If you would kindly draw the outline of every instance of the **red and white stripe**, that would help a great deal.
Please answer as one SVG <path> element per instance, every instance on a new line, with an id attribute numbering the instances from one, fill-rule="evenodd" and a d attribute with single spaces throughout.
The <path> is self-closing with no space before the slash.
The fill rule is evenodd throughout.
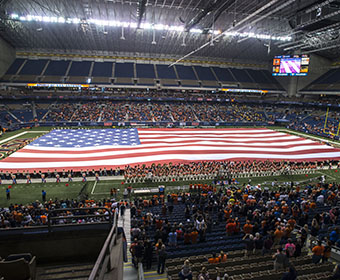
<path id="1" fill-rule="evenodd" d="M 81 148 L 56 148 L 32 146 L 27 146 L 8 157 L 0 162 L 0 172 L 21 172 L 45 171 L 89 170 L 103 168 L 107 169 L 129 165 L 158 163 L 215 160 L 231 160 L 235 161 L 256 160 L 314 161 L 335 159 L 340 161 L 340 150 L 318 142 L 292 135 L 263 128 L 255 129 L 239 128 L 241 129 L 138 129 L 141 145 L 133 146 L 101 146 Z"/>

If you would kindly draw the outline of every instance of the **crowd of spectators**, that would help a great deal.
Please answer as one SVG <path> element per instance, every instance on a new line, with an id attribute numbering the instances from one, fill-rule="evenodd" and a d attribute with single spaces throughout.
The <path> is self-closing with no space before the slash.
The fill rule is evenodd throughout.
<path id="1" fill-rule="evenodd" d="M 224 224 L 227 236 L 243 236 L 242 240 L 245 250 L 245 256 L 271 254 L 274 261 L 274 270 L 290 268 L 282 277 L 293 277 L 281 279 L 297 279 L 297 270 L 290 264 L 290 260 L 301 256 L 306 249 L 311 247 L 312 259 L 313 264 L 326 263 L 330 257 L 330 249 L 332 245 L 340 245 L 340 231 L 337 227 L 340 213 L 336 203 L 340 197 L 339 185 L 335 183 L 331 184 L 319 183 L 312 186 L 282 188 L 278 190 L 259 189 L 249 186 L 242 188 L 217 188 L 213 186 L 206 186 L 197 191 L 193 189 L 189 192 L 173 193 L 163 196 L 155 196 L 150 199 L 135 199 L 131 207 L 131 236 L 134 241 L 130 248 L 135 266 L 139 262 L 146 261 L 147 269 L 151 267 L 153 256 L 157 256 L 158 262 L 158 273 L 164 273 L 163 269 L 168 250 L 182 246 L 199 243 L 203 246 L 210 246 L 206 239 L 206 234 L 214 231 L 214 227 Z M 201 264 L 225 262 L 228 257 L 228 251 L 217 252 L 211 247 L 211 255 L 207 257 L 206 262 Z M 180 279 L 192 279 L 192 265 L 187 259 L 179 273 Z M 184 204 L 185 212 L 181 221 L 177 218 L 173 221 L 174 209 Z M 313 238 L 320 238 L 316 245 L 312 245 L 309 241 Z M 152 208 L 161 206 L 161 212 L 154 212 Z M 338 267 L 334 275 L 339 276 Z"/>
<path id="2" fill-rule="evenodd" d="M 104 199 L 100 201 L 90 200 L 83 200 L 67 199 L 63 200 L 53 199 L 46 200 L 47 191 L 42 191 L 42 199 L 26 205 L 20 204 L 10 204 L 10 206 L 5 208 L 0 208 L 0 228 L 28 227 L 31 226 L 40 226 L 47 225 L 48 221 L 48 214 L 50 218 L 57 217 L 61 219 L 51 220 L 51 224 L 79 224 L 101 222 L 108 222 L 110 213 L 115 212 L 118 207 L 122 208 L 121 205 L 125 205 L 128 203 L 124 201 L 117 202 L 114 198 L 110 199 Z M 93 207 L 101 207 L 101 209 L 93 209 Z M 72 210 L 72 209 L 82 208 L 78 210 Z M 59 210 L 51 213 L 54 210 Z"/>
<path id="3" fill-rule="evenodd" d="M 340 118 L 338 114 L 335 110 L 331 110 L 325 127 L 325 108 L 306 108 L 305 106 L 278 104 L 267 104 L 255 102 L 246 104 L 237 102 L 233 98 L 227 102 L 216 102 L 202 101 L 200 96 L 199 100 L 191 101 L 178 101 L 174 102 L 162 101 L 111 101 L 71 102 L 61 101 L 53 103 L 48 109 L 39 110 L 39 104 L 35 105 L 37 112 L 37 117 L 33 119 L 33 112 L 26 113 L 24 105 L 20 110 L 12 111 L 13 115 L 17 114 L 17 119 L 8 113 L 5 107 L 0 112 L 0 122 L 9 126 L 18 121 L 26 122 L 33 121 L 75 122 L 79 121 L 86 122 L 106 122 L 110 121 L 123 122 L 188 122 L 197 123 L 201 122 L 210 123 L 218 123 L 225 122 L 230 124 L 235 123 L 235 125 L 243 123 L 267 125 L 279 122 L 291 129 L 330 138 L 339 139 L 338 132 Z M 21 106 L 16 103 L 12 106 Z"/>

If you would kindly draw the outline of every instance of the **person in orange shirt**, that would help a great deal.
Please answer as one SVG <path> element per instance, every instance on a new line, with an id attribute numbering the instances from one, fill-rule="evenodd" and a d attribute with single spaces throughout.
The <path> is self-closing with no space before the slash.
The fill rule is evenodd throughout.
<path id="1" fill-rule="evenodd" d="M 291 218 L 290 218 L 287 223 L 294 229 L 294 228 L 296 224 L 296 223 L 295 219 Z"/>
<path id="2" fill-rule="evenodd" d="M 281 227 L 277 227 L 277 228 L 274 233 L 274 244 L 272 245 L 276 246 L 274 245 L 279 245 L 281 241 L 281 239 L 284 233 L 281 229 Z"/>
<path id="3" fill-rule="evenodd" d="M 226 226 L 226 231 L 228 236 L 230 236 L 234 234 L 236 226 L 236 224 L 233 220 L 229 220 Z"/>
<path id="4" fill-rule="evenodd" d="M 253 225 L 251 225 L 249 220 L 248 219 L 245 225 L 244 224 L 243 230 L 245 234 L 252 234 L 253 230 Z"/>
<path id="5" fill-rule="evenodd" d="M 43 214 L 43 215 L 40 216 L 40 218 L 43 224 L 45 225 L 47 222 L 47 216 Z"/>
<path id="6" fill-rule="evenodd" d="M 216 253 L 213 253 L 211 258 L 208 258 L 208 263 L 210 264 L 219 263 L 220 259 L 216 256 Z"/>
<path id="7" fill-rule="evenodd" d="M 310 204 L 310 208 L 313 210 L 316 209 L 316 204 L 313 200 Z"/>
<path id="8" fill-rule="evenodd" d="M 318 241 L 318 245 L 314 246 L 312 250 L 313 253 L 312 260 L 314 264 L 318 264 L 322 258 L 324 251 L 324 245 L 323 247 L 321 241 Z"/>
<path id="9" fill-rule="evenodd" d="M 196 244 L 197 243 L 198 233 L 196 229 L 194 229 L 191 233 L 190 235 L 192 244 Z"/>
<path id="10" fill-rule="evenodd" d="M 226 220 L 229 219 L 230 215 L 231 215 L 232 211 L 231 209 L 225 209 L 224 212 L 225 216 L 224 214 Z"/>
<path id="11" fill-rule="evenodd" d="M 284 214 L 288 214 L 289 208 L 285 202 L 282 206 L 282 211 Z"/>
<path id="12" fill-rule="evenodd" d="M 221 251 L 219 256 L 218 259 L 219 257 L 219 262 L 223 263 L 227 261 L 227 254 L 226 254 L 222 251 Z"/>

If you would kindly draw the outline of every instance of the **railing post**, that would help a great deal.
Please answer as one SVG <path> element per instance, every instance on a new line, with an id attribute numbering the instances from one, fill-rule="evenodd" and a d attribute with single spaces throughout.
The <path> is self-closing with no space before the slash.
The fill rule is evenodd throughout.
<path id="1" fill-rule="evenodd" d="M 47 214 L 48 226 L 48 232 L 51 233 L 51 226 L 50 213 Z"/>

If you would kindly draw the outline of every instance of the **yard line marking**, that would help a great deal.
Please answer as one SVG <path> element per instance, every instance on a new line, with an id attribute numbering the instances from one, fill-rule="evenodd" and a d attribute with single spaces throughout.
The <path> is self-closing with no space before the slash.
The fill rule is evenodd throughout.
<path id="1" fill-rule="evenodd" d="M 13 136 L 12 136 L 0 141 L 0 144 L 4 143 L 11 140 L 26 134 L 28 133 L 25 131 L 23 132 L 22 132 Z"/>
<path id="2" fill-rule="evenodd" d="M 95 182 L 92 189 L 91 194 L 93 194 L 97 183 L 97 181 L 95 181 Z"/>
<path id="3" fill-rule="evenodd" d="M 50 131 L 25 131 L 23 132 L 22 132 L 18 134 L 12 136 L 0 141 L 0 144 L 4 143 L 11 140 L 26 134 L 29 133 L 46 133 Z"/>
<path id="4" fill-rule="evenodd" d="M 331 179 L 336 180 L 338 179 L 330 175 L 319 171 L 319 173 L 320 173 L 326 176 L 327 178 L 327 176 L 333 178 Z"/>

